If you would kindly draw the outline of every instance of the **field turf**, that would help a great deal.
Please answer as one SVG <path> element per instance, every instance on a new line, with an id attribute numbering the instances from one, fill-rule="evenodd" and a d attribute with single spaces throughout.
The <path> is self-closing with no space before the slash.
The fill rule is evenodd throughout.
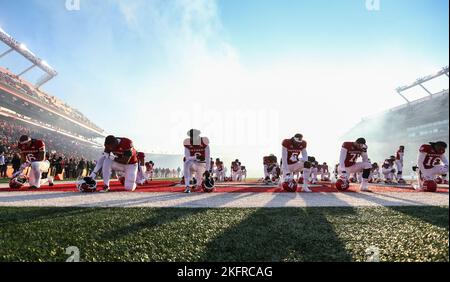
<path id="1" fill-rule="evenodd" d="M 378 248 L 380 261 L 449 261 L 449 207 L 402 207 L 390 208 L 380 207 L 376 208 L 290 208 L 268 209 L 192 209 L 112 208 L 0 208 L 0 261 L 64 261 L 70 256 L 66 254 L 66 248 L 72 246 L 80 248 L 80 261 L 281 261 L 365 261 L 373 248 Z"/>

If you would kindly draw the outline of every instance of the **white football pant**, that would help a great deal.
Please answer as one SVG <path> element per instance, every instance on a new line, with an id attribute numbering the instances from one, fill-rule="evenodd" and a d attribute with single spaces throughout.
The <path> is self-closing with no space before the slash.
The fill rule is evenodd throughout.
<path id="1" fill-rule="evenodd" d="M 197 182 L 197 186 L 201 186 L 204 173 L 206 172 L 206 163 L 199 162 L 194 160 L 189 160 L 191 161 L 187 161 L 184 163 L 184 167 L 185 187 L 189 187 L 191 181 L 193 176 L 195 175 Z"/>
<path id="2" fill-rule="evenodd" d="M 30 172 L 28 181 L 30 186 L 34 186 L 38 188 L 40 188 L 41 185 L 47 183 L 45 182 L 53 183 L 53 180 L 50 176 L 46 179 L 42 179 L 42 173 L 48 173 L 50 166 L 50 162 L 47 160 L 43 161 L 38 161 L 32 162 L 30 167 L 31 171 Z"/>

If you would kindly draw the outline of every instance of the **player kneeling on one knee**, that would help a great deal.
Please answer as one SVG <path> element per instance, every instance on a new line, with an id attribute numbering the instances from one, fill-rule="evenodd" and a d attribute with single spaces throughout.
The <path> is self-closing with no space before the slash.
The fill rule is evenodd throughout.
<path id="1" fill-rule="evenodd" d="M 341 149 L 340 158 L 339 169 L 340 179 L 338 179 L 336 183 L 336 187 L 340 190 L 346 190 L 349 186 L 349 182 L 348 178 L 349 174 L 358 173 L 362 173 L 362 179 L 360 187 L 362 191 L 369 191 L 368 186 L 368 180 L 370 176 L 372 166 L 369 160 L 367 150 L 366 140 L 364 138 L 360 138 L 353 142 L 344 142 Z M 362 158 L 362 162 L 356 162 L 360 156 Z"/>
<path id="2" fill-rule="evenodd" d="M 303 172 L 303 177 L 306 181 L 302 184 L 302 188 L 303 192 L 311 192 L 308 186 L 307 181 L 309 179 L 311 171 L 311 164 L 308 160 L 308 155 L 306 150 L 307 146 L 307 142 L 303 138 L 303 134 L 296 134 L 295 136 L 289 139 L 285 139 L 282 143 L 282 164 L 283 182 L 290 182 L 295 181 L 293 177 L 295 173 Z M 300 154 L 302 157 L 300 160 Z"/>
<path id="3" fill-rule="evenodd" d="M 417 165 L 419 170 L 418 185 L 416 185 L 416 189 L 423 189 L 429 191 L 436 191 L 436 184 L 435 180 L 437 176 L 442 176 L 444 183 L 448 183 L 447 179 L 448 169 L 448 161 L 445 154 L 447 147 L 447 143 L 440 141 L 438 142 L 431 142 L 427 144 L 422 145 L 419 150 L 418 161 Z"/>
<path id="4" fill-rule="evenodd" d="M 210 172 L 211 169 L 210 164 L 210 151 L 209 142 L 208 138 L 200 136 L 201 132 L 195 129 L 192 129 L 187 132 L 189 138 L 185 139 L 183 144 L 185 149 L 184 165 L 185 189 L 185 193 L 191 193 L 190 183 L 194 175 L 199 180 L 203 178 L 206 171 Z M 202 185 L 202 181 L 197 181 L 196 187 L 201 189 Z"/>
<path id="5" fill-rule="evenodd" d="M 127 138 L 116 137 L 111 135 L 106 137 L 104 145 L 104 152 L 97 162 L 96 166 L 90 176 L 91 178 L 95 178 L 99 171 L 102 170 L 104 186 L 104 192 L 109 192 L 111 174 L 113 170 L 125 176 L 124 185 L 126 190 L 133 191 L 136 189 L 136 183 L 138 168 L 138 162 L 137 153 L 133 145 L 133 142 Z"/>
<path id="6" fill-rule="evenodd" d="M 40 188 L 42 184 L 48 183 L 51 187 L 53 184 L 53 179 L 48 176 L 50 165 L 48 159 L 47 161 L 45 144 L 42 140 L 32 139 L 26 135 L 20 136 L 18 147 L 20 149 L 20 153 L 22 165 L 17 172 L 13 176 L 13 180 L 9 183 L 18 188 L 20 183 L 23 185 L 26 181 L 26 175 L 24 171 L 29 168 L 30 170 L 28 181 L 31 189 L 36 189 Z"/>

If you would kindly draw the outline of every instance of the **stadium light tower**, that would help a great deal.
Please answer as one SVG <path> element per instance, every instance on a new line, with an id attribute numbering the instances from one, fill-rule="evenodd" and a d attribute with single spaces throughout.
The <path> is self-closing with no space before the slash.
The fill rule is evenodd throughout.
<path id="1" fill-rule="evenodd" d="M 396 90 L 399 95 L 409 104 L 410 104 L 410 100 L 406 98 L 407 97 L 401 93 L 403 92 L 414 87 L 419 86 L 431 97 L 433 96 L 433 92 L 432 94 L 423 84 L 424 83 L 439 77 L 445 74 L 448 78 L 449 76 L 449 68 L 450 67 L 446 66 L 436 73 L 422 78 L 417 79 L 416 81 L 408 85 L 399 87 Z"/>
<path id="2" fill-rule="evenodd" d="M 20 77 L 36 67 L 40 69 L 44 72 L 44 76 L 39 79 L 35 85 L 37 89 L 38 88 L 55 77 L 57 73 L 49 64 L 32 53 L 24 43 L 20 43 L 7 33 L 0 27 L 0 41 L 9 46 L 8 50 L 0 54 L 0 59 L 6 56 L 10 53 L 15 51 L 21 55 L 33 64 L 22 71 L 17 75 Z"/>

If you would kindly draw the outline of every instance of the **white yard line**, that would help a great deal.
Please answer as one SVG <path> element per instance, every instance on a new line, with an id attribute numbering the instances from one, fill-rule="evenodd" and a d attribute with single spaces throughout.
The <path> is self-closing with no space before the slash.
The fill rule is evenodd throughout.
<path id="1" fill-rule="evenodd" d="M 201 193 L 184 194 L 180 193 L 161 193 L 119 192 L 86 194 L 66 192 L 6 192 L 0 194 L 0 206 L 5 207 L 164 207 L 215 208 L 226 208 L 268 207 L 272 208 L 279 207 L 365 207 L 388 206 L 449 206 L 449 193 L 420 193 L 398 192 L 370 193 L 313 193 L 309 194 L 301 193 L 213 193 L 209 194 Z"/>

